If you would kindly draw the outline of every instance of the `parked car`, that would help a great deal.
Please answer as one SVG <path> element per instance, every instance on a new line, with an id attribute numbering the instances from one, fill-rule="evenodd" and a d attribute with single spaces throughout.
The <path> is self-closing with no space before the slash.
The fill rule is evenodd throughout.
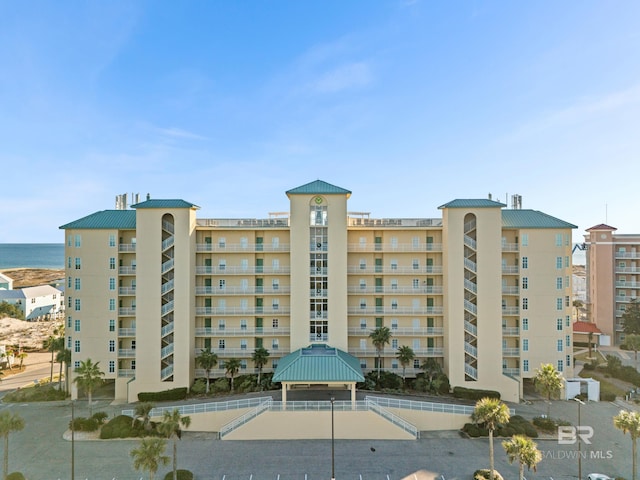
<path id="1" fill-rule="evenodd" d="M 587 480 L 613 480 L 612 478 L 604 474 L 596 473 L 592 473 L 587 476 Z"/>

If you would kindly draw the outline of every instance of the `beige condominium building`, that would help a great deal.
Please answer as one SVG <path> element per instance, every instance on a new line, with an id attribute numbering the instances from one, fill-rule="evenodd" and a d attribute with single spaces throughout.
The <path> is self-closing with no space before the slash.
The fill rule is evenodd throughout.
<path id="1" fill-rule="evenodd" d="M 100 211 L 60 227 L 66 232 L 67 318 L 67 345 L 72 351 L 74 365 L 88 358 L 99 362 L 107 377 L 115 381 L 116 398 L 136 401 L 138 393 L 191 386 L 194 380 L 205 376 L 194 360 L 203 349 L 211 348 L 221 361 L 210 377 L 224 377 L 224 360 L 232 357 L 241 360 L 242 372 L 254 373 L 251 356 L 257 346 L 269 350 L 269 368 L 276 369 L 280 358 L 312 344 L 327 344 L 357 358 L 364 373 L 375 368 L 377 354 L 368 334 L 381 325 L 391 329 L 392 339 L 383 352 L 384 368 L 402 374 L 396 355 L 399 346 L 410 346 L 417 355 L 406 376 L 414 376 L 427 357 L 439 360 L 453 386 L 499 390 L 504 400 L 517 401 L 522 397 L 522 380 L 533 376 L 541 363 L 551 363 L 567 376 L 572 376 L 571 321 L 571 235 L 574 225 L 535 210 L 505 208 L 505 204 L 489 199 L 457 199 L 441 205 L 442 218 L 374 218 L 367 212 L 350 212 L 347 206 L 351 191 L 318 180 L 286 192 L 290 203 L 290 211 L 271 214 L 266 218 L 196 218 L 198 207 L 184 200 L 149 198 L 126 209 Z"/>
<path id="2" fill-rule="evenodd" d="M 615 234 L 616 228 L 605 224 L 600 224 L 586 230 L 585 241 L 586 252 L 587 300 L 588 321 L 594 322 L 607 338 L 599 337 L 606 343 L 610 341 L 616 344 L 624 343 L 623 323 L 622 316 L 626 307 L 632 299 L 636 299 L 640 290 L 640 234 Z"/>

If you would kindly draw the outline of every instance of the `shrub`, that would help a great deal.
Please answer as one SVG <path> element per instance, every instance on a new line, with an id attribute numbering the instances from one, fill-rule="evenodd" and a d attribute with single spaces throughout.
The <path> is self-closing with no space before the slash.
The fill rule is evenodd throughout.
<path id="1" fill-rule="evenodd" d="M 98 430 L 99 426 L 98 421 L 94 418 L 77 417 L 72 421 L 69 422 L 69 428 L 74 431 L 79 431 L 92 432 Z"/>
<path id="2" fill-rule="evenodd" d="M 206 379 L 204 379 L 200 378 L 196 380 L 191 388 L 191 393 L 197 395 L 202 394 L 206 392 Z"/>
<path id="3" fill-rule="evenodd" d="M 104 424 L 107 418 L 108 418 L 108 414 L 105 412 L 97 412 L 93 414 L 91 418 L 94 419 L 100 425 Z"/>
<path id="4" fill-rule="evenodd" d="M 486 397 L 500 399 L 500 392 L 490 390 L 472 389 L 467 388 L 463 387 L 457 386 L 453 388 L 453 397 L 470 400 L 474 400 L 476 401 Z"/>
<path id="5" fill-rule="evenodd" d="M 59 390 L 50 384 L 40 385 L 42 384 L 37 384 L 32 387 L 23 388 L 9 393 L 3 397 L 3 401 L 8 403 L 27 402 L 47 401 L 64 400 L 67 396 L 66 392 Z"/>
<path id="6" fill-rule="evenodd" d="M 124 415 L 120 415 L 115 417 L 105 424 L 102 427 L 100 434 L 100 439 L 124 438 L 139 437 L 145 434 L 144 429 L 139 421 L 134 422 L 132 417 Z"/>
<path id="7" fill-rule="evenodd" d="M 489 469 L 479 469 L 474 472 L 473 476 L 473 480 L 488 480 L 491 478 Z M 503 478 L 499 472 L 495 470 L 494 471 L 494 479 L 497 480 L 503 480 Z"/>
<path id="8" fill-rule="evenodd" d="M 596 365 L 593 363 L 591 362 L 583 364 L 583 369 L 586 370 L 590 370 L 588 371 L 594 370 Z"/>
<path id="9" fill-rule="evenodd" d="M 142 402 L 172 401 L 181 400 L 186 399 L 188 391 L 187 387 L 182 387 L 156 392 L 140 392 L 138 395 L 138 400 Z"/>
<path id="10" fill-rule="evenodd" d="M 603 401 L 615 401 L 616 397 L 616 394 L 610 391 L 602 391 L 601 389 L 600 396 L 600 400 Z"/>
<path id="11" fill-rule="evenodd" d="M 179 480 L 193 480 L 194 476 L 193 473 L 187 470 L 179 469 L 176 470 L 177 478 Z M 173 472 L 171 471 L 165 475 L 164 480 L 172 480 L 173 478 Z"/>
<path id="12" fill-rule="evenodd" d="M 555 432 L 557 429 L 557 423 L 553 419 L 546 417 L 535 417 L 533 420 L 533 424 L 540 429 L 547 432 Z"/>
<path id="13" fill-rule="evenodd" d="M 26 480 L 25 476 L 20 472 L 11 472 L 13 473 L 8 474 L 6 478 L 6 480 Z"/>
<path id="14" fill-rule="evenodd" d="M 225 378 L 217 378 L 210 386 L 210 391 L 214 393 L 224 393 L 229 391 L 230 390 L 230 386 L 228 380 Z"/>

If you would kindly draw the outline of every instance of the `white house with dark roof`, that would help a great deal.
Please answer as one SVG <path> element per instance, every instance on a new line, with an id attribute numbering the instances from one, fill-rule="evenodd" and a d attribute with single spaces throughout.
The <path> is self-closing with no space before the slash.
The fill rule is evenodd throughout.
<path id="1" fill-rule="evenodd" d="M 40 285 L 42 286 L 28 287 L 12 290 L 0 290 L 0 302 L 5 302 L 17 306 L 22 312 L 26 321 L 33 321 L 46 320 L 56 318 L 64 312 L 64 296 L 62 291 L 49 285 Z"/>

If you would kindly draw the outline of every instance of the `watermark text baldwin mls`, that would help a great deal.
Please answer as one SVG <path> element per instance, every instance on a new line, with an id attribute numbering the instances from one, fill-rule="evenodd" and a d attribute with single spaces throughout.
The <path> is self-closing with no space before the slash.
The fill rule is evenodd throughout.
<path id="1" fill-rule="evenodd" d="M 594 429 L 590 426 L 580 425 L 578 426 L 558 426 L 557 431 L 557 441 L 559 445 L 574 445 L 579 442 L 578 446 L 583 445 L 587 446 L 592 444 L 591 440 L 594 435 Z M 579 459 L 604 460 L 613 458 L 613 454 L 611 450 L 591 450 L 581 451 L 550 450 L 542 452 L 543 458 L 558 459 Z"/>

